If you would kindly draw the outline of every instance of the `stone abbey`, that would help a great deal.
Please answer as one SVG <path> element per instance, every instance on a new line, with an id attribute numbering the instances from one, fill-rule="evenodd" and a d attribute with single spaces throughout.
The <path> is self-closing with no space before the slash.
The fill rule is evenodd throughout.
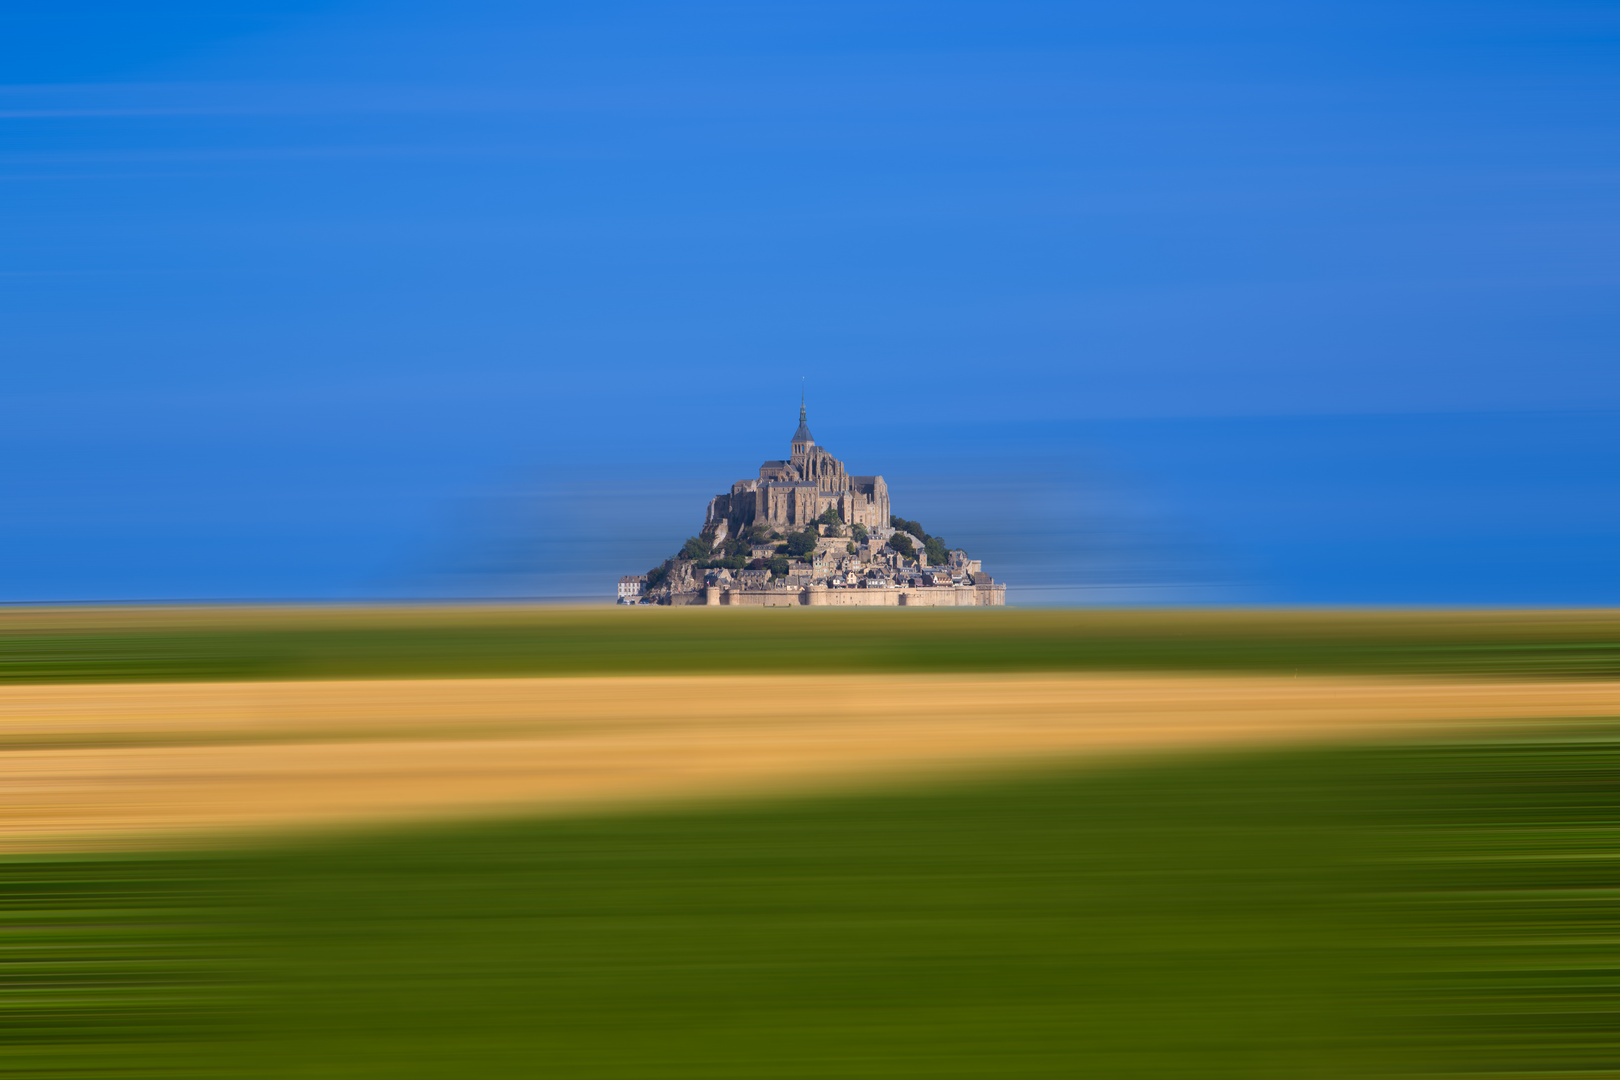
<path id="1" fill-rule="evenodd" d="M 802 401 L 798 427 L 792 438 L 789 459 L 764 461 L 756 477 L 741 479 L 709 502 L 700 536 L 688 539 L 679 553 L 648 573 L 620 578 L 617 600 L 627 604 L 735 606 L 996 606 L 1005 604 L 1005 585 L 995 582 L 963 549 L 951 549 L 916 523 L 892 515 L 888 487 L 881 475 L 850 475 L 842 462 L 813 440 Z"/>
<path id="2" fill-rule="evenodd" d="M 705 527 L 725 526 L 733 534 L 758 522 L 779 530 L 805 527 L 821 519 L 830 507 L 846 526 L 861 525 L 868 530 L 887 528 L 890 524 L 889 495 L 883 476 L 849 476 L 843 463 L 817 444 L 808 428 L 805 409 L 801 403 L 799 424 L 791 442 L 789 460 L 770 460 L 761 464 L 757 478 L 737 480 L 729 492 L 712 498 L 706 514 Z"/>

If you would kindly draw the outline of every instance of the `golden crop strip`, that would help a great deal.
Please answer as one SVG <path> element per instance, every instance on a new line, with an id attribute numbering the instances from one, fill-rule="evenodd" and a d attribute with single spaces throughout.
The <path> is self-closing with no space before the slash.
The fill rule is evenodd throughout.
<path id="1" fill-rule="evenodd" d="M 13 852 L 217 842 L 249 834 L 332 825 L 470 814 L 555 812 L 672 799 L 784 792 L 890 775 L 1008 766 L 1133 752 L 1414 735 L 1501 722 L 1522 723 L 1620 715 L 1620 684 L 1256 676 L 970 675 L 887 675 L 461 679 L 0 686 L 0 849 Z"/>

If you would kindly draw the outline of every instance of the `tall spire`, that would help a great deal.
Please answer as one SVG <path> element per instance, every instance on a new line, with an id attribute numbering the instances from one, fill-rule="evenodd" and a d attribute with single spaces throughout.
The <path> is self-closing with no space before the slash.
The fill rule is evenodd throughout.
<path id="1" fill-rule="evenodd" d="M 807 426 L 803 381 L 801 379 L 801 407 L 798 427 L 792 441 L 793 445 L 814 445 L 814 440 Z"/>

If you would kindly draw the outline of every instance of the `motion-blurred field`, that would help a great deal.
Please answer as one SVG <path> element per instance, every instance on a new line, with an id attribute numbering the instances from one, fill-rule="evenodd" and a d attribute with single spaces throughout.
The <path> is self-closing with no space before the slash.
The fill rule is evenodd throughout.
<path id="1" fill-rule="evenodd" d="M 486 605 L 408 608 L 38 607 L 0 611 L 0 680 L 32 682 L 666 674 L 777 672 L 1223 671 L 1472 675 L 1496 677 L 1620 678 L 1620 613 L 1612 611 L 1400 612 L 1069 610 L 1006 609 L 908 610 L 573 608 Z"/>
<path id="2" fill-rule="evenodd" d="M 539 812 L 848 786 L 948 771 L 999 769 L 1058 761 L 1099 761 L 1124 754 L 1426 735 L 1533 721 L 1606 716 L 1616 710 L 1620 687 L 1609 682 L 1173 673 L 1129 675 L 1086 673 L 923 674 L 852 674 L 9 685 L 0 690 L 0 775 L 9 795 L 0 813 L 0 852 L 228 841 L 241 834 L 413 818 Z"/>
<path id="3" fill-rule="evenodd" d="M 17 854 L 1 859 L 0 1075 L 70 1077 L 1000 1077 L 1620 1076 L 1620 695 L 1614 692 L 1617 619 L 1612 614 L 1392 615 L 952 612 L 773 613 L 521 610 L 115 612 L 53 609 L 7 613 L 8 700 L 37 703 L 0 749 L 11 780 L 54 755 L 139 753 L 185 784 L 185 753 L 217 754 L 198 811 L 255 782 L 231 754 L 296 747 L 309 756 L 275 797 L 297 810 L 380 769 L 408 789 L 426 782 L 388 755 L 409 744 L 454 771 L 447 744 L 482 744 L 521 778 L 573 739 L 596 740 L 596 763 L 623 766 L 629 792 L 682 773 L 716 796 L 707 803 L 531 815 L 377 827 L 215 851 Z M 724 786 L 703 769 L 771 732 L 778 766 L 849 764 L 842 785 Z M 1131 757 L 1095 756 L 1074 735 L 1088 711 Z M 825 688 L 840 680 L 887 685 L 889 696 L 855 710 Z M 649 684 L 696 699 L 658 714 L 623 693 Z M 474 715 L 465 687 L 507 686 L 506 710 Z M 92 769 L 62 805 L 89 804 L 118 785 Z M 747 703 L 774 680 L 794 688 L 789 702 L 766 713 Z M 929 779 L 903 768 L 932 754 L 958 771 Z M 1049 740 L 1019 759 L 996 745 L 1034 732 Z M 442 674 L 618 677 L 419 681 Z M 619 704 L 597 713 L 562 707 L 569 693 Z M 563 758 L 556 775 L 578 778 L 588 758 Z M 518 734 L 551 748 L 523 759 Z M 17 815 L 50 783 L 8 801 Z M 801 662 L 817 674 L 770 677 Z M 978 779 L 959 768 L 996 762 Z"/>
<path id="4" fill-rule="evenodd" d="M 1620 770 L 1615 728 L 1590 728 L 1516 740 L 1209 757 L 876 795 L 746 804 L 697 812 L 414 828 L 248 854 L 38 859 L 3 862 L 8 977 L 0 1055 L 11 1077 L 446 1077 L 474 1075 L 588 1077 L 1123 1077 L 1614 1076 L 1620 908 L 1615 872 Z"/>

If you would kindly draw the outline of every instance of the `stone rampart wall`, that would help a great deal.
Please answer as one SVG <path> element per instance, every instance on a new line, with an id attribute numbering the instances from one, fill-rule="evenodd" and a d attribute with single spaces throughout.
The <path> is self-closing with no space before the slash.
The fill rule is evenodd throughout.
<path id="1" fill-rule="evenodd" d="M 915 607 L 966 606 L 1005 606 L 1005 585 L 996 584 L 987 586 L 936 587 L 930 588 L 892 590 L 901 594 L 901 606 Z"/>
<path id="2" fill-rule="evenodd" d="M 996 584 L 987 586 L 886 589 L 833 589 L 813 588 L 797 590 L 714 589 L 709 594 L 709 603 L 721 606 L 756 607 L 807 606 L 955 607 L 960 606 L 1005 606 L 1005 585 Z"/>
<path id="3" fill-rule="evenodd" d="M 721 606 L 756 607 L 797 607 L 803 605 L 803 590 L 748 590 L 734 589 L 722 592 L 719 598 Z"/>

